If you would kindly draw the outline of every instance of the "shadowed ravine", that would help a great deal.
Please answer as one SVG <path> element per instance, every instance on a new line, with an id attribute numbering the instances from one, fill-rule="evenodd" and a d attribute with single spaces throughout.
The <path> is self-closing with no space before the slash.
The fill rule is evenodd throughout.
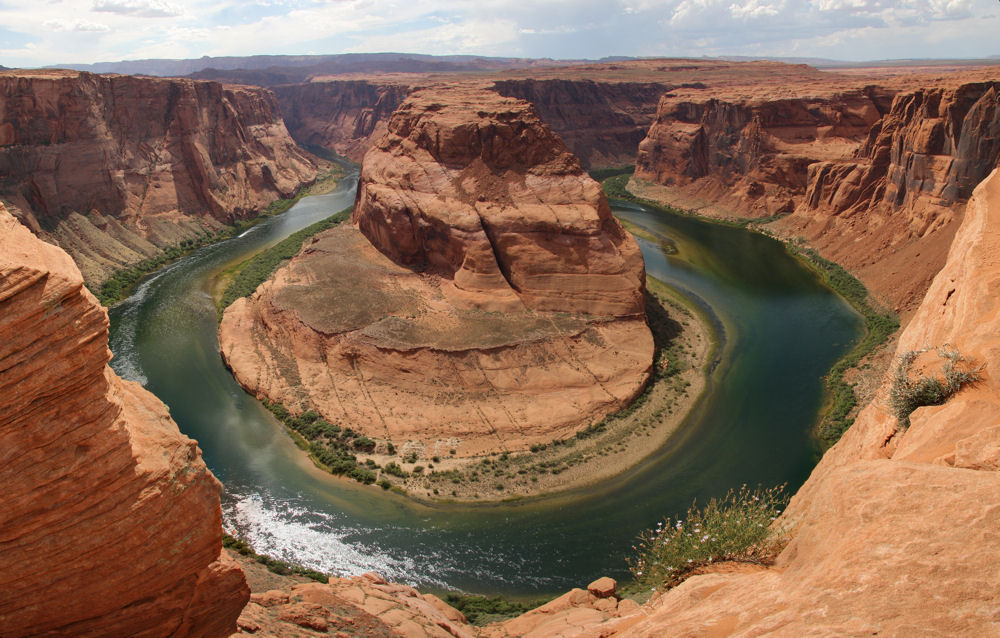
<path id="1" fill-rule="evenodd" d="M 223 503 L 226 524 L 262 552 L 342 575 L 374 570 L 393 580 L 437 588 L 506 593 L 559 592 L 600 575 L 623 576 L 635 536 L 665 515 L 682 512 L 695 497 L 700 501 L 743 483 L 771 485 L 787 481 L 792 491 L 804 481 L 818 454 L 809 435 L 822 399 L 821 377 L 861 331 L 860 318 L 772 240 L 745 231 L 666 215 L 629 204 L 612 203 L 619 215 L 675 241 L 680 253 L 666 257 L 657 245 L 640 240 L 648 273 L 692 293 L 710 307 L 726 327 L 726 347 L 704 399 L 668 444 L 636 468 L 602 485 L 535 501 L 494 506 L 424 506 L 378 489 L 332 478 L 314 469 L 257 401 L 242 391 L 222 364 L 217 351 L 215 309 L 208 291 L 212 275 L 224 266 L 352 204 L 356 178 L 350 178 L 333 194 L 305 198 L 285 214 L 268 220 L 239 237 L 200 250 L 159 272 L 111 312 L 113 367 L 126 378 L 139 380 L 168 405 L 182 432 L 198 440 L 209 468 L 227 485 Z"/>

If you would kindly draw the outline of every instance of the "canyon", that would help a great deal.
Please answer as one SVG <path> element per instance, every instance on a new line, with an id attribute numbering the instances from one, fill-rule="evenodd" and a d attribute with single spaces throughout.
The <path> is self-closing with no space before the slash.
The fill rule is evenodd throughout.
<path id="1" fill-rule="evenodd" d="M 265 90 L 189 80 L 110 76 L 58 70 L 24 71 L 0 71 L 0 197 L 11 212 L 41 237 L 65 249 L 73 257 L 89 286 L 98 286 L 117 270 L 159 255 L 165 249 L 223 229 L 226 224 L 254 216 L 275 199 L 290 197 L 317 176 L 317 160 L 298 148 L 288 134 L 272 94 Z"/>
<path id="2" fill-rule="evenodd" d="M 0 635 L 323 635 L 363 628 L 382 635 L 565 636 L 920 634 L 991 635 L 1000 632 L 996 603 L 999 536 L 1000 429 L 997 425 L 996 255 L 1000 220 L 1000 100 L 995 68 L 934 77 L 841 75 L 773 63 L 661 60 L 459 76 L 312 77 L 308 83 L 261 89 L 212 83 L 49 71 L 0 73 L 0 193 L 15 215 L 0 207 L 0 429 L 4 507 L 0 509 Z M 107 315 L 84 286 L 163 248 L 253 214 L 275 197 L 289 197 L 316 176 L 318 163 L 290 139 L 365 159 L 352 222 L 316 236 L 253 295 L 230 306 L 220 328 L 220 349 L 242 385 L 257 395 L 353 424 L 383 441 L 410 442 L 433 453 L 518 449 L 566 435 L 624 404 L 642 390 L 652 362 L 652 342 L 643 312 L 643 269 L 635 240 L 612 218 L 606 198 L 572 153 L 593 167 L 637 162 L 631 192 L 712 217 L 755 219 L 769 234 L 802 239 L 850 269 L 907 320 L 894 354 L 919 353 L 917 368 L 935 373 L 934 348 L 953 346 L 980 371 L 980 379 L 943 404 L 917 409 L 904 429 L 888 407 L 895 378 L 890 370 L 845 436 L 826 453 L 776 523 L 789 537 L 773 566 L 719 565 L 637 606 L 604 578 L 513 620 L 477 628 L 438 599 L 372 574 L 320 583 L 255 581 L 252 599 L 238 564 L 221 549 L 220 486 L 156 397 L 108 368 Z"/>
<path id="3" fill-rule="evenodd" d="M 643 389 L 652 367 L 653 343 L 644 315 L 644 271 L 638 246 L 613 217 L 602 190 L 528 103 L 472 87 L 436 87 L 412 93 L 390 119 L 387 134 L 364 157 L 352 225 L 320 233 L 251 297 L 238 300 L 225 312 L 220 329 L 220 351 L 241 385 L 256 396 L 283 404 L 295 414 L 312 408 L 334 425 L 350 426 L 388 448 L 419 449 L 420 456 L 476 456 L 495 451 L 517 451 L 572 434 L 626 404 Z"/>

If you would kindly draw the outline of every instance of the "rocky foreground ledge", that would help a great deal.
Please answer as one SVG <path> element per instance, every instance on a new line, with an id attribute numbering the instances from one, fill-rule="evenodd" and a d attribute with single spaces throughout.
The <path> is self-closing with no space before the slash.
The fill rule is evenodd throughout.
<path id="1" fill-rule="evenodd" d="M 614 219 L 603 192 L 529 104 L 482 89 L 443 87 L 413 93 L 392 117 L 386 137 L 365 156 L 353 219 L 355 223 L 321 233 L 248 299 L 239 300 L 226 311 L 220 330 L 220 351 L 240 383 L 254 395 L 284 404 L 293 414 L 312 408 L 332 423 L 353 428 L 378 441 L 380 451 L 390 446 L 424 456 L 458 457 L 517 450 L 569 436 L 629 402 L 643 389 L 652 368 L 653 342 L 644 313 L 644 265 L 636 242 Z"/>
<path id="2" fill-rule="evenodd" d="M 180 434 L 164 405 L 138 384 L 120 379 L 108 366 L 108 315 L 84 286 L 80 272 L 65 252 L 37 238 L 0 206 L 0 528 L 0 636 L 225 636 L 235 630 L 235 620 L 250 595 L 241 570 L 222 551 L 220 484 L 207 469 L 195 442 Z"/>

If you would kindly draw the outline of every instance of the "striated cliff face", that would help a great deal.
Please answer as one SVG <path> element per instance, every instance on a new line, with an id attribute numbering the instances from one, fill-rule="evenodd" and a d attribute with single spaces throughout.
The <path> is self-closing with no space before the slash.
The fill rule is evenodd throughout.
<path id="1" fill-rule="evenodd" d="M 302 144 L 326 148 L 359 163 L 371 145 L 386 133 L 389 117 L 411 91 L 410 86 L 400 83 L 357 80 L 343 80 L 276 86 L 274 92 L 283 113 L 286 125 L 293 138 Z"/>
<path id="2" fill-rule="evenodd" d="M 666 635 L 995 635 L 1000 631 L 995 592 L 1000 588 L 1000 571 L 988 567 L 1000 561 L 1000 514 L 995 497 L 1000 491 L 1000 427 L 995 419 L 1000 402 L 997 290 L 1000 272 L 996 257 L 1000 243 L 1000 171 L 996 171 L 976 189 L 944 265 L 900 338 L 898 353 L 950 344 L 983 368 L 982 382 L 962 390 L 942 406 L 920 408 L 912 415 L 910 428 L 900 433 L 887 405 L 891 373 L 874 401 L 864 409 L 846 434 L 823 458 L 780 519 L 793 535 L 774 568 L 741 574 L 718 573 L 695 577 L 648 604 L 643 615 L 622 623 L 612 635 L 633 636 Z M 925 363 L 931 372 L 936 366 L 927 353 Z"/>
<path id="3" fill-rule="evenodd" d="M 635 162 L 636 149 L 654 118 L 659 97 L 672 86 L 658 82 L 601 81 L 563 78 L 535 79 L 471 80 L 458 78 L 451 84 L 491 88 L 501 95 L 525 100 L 533 105 L 543 121 L 554 130 L 586 168 L 629 165 Z M 325 147 L 358 162 L 386 133 L 390 116 L 409 94 L 421 85 L 434 82 L 430 77 L 413 76 L 370 80 L 320 79 L 306 83 L 275 86 L 274 90 L 292 137 L 301 144 Z"/>
<path id="4" fill-rule="evenodd" d="M 234 631 L 236 619 L 249 594 L 241 571 L 221 551 L 220 485 L 205 466 L 195 443 L 180 434 L 163 404 L 137 384 L 121 380 L 108 368 L 107 315 L 84 286 L 80 272 L 64 252 L 38 239 L 0 206 L 0 405 L 0 482 L 3 486 L 3 504 L 0 508 L 0 634 L 7 638 L 32 635 L 63 636 L 225 636 Z"/>
<path id="5" fill-rule="evenodd" d="M 527 103 L 473 88 L 442 88 L 414 93 L 392 117 L 386 137 L 365 156 L 354 215 L 357 226 L 337 228 L 319 235 L 248 300 L 239 300 L 226 311 L 220 330 L 220 350 L 242 386 L 259 396 L 281 401 L 294 410 L 312 406 L 332 422 L 345 422 L 374 438 L 423 445 L 430 455 L 456 450 L 459 456 L 523 448 L 570 434 L 633 398 L 643 388 L 652 364 L 653 343 L 643 312 L 644 268 L 638 247 L 612 216 L 602 191 Z"/>
<path id="6" fill-rule="evenodd" d="M 884 291 L 899 309 L 916 305 L 945 258 L 949 245 L 961 219 L 962 208 L 977 184 L 997 166 L 1000 155 L 1000 83 L 988 82 L 918 90 L 897 94 L 890 111 L 874 125 L 852 158 L 818 163 L 808 166 L 808 189 L 797 213 L 781 224 L 784 232 L 800 234 L 821 247 L 829 257 L 848 266 L 879 291 Z"/>
<path id="7" fill-rule="evenodd" d="M 554 79 L 529 79 L 498 80 L 493 87 L 501 95 L 525 100 L 534 106 L 542 120 L 552 128 L 579 159 L 584 166 L 589 168 L 630 165 L 636 161 L 636 150 L 654 119 L 660 96 L 670 90 L 672 86 L 657 82 L 600 82 L 592 80 Z"/>
<path id="8" fill-rule="evenodd" d="M 972 188 L 996 166 L 1000 154 L 997 83 L 947 81 L 948 85 L 914 90 L 869 86 L 858 90 L 833 92 L 806 86 L 797 90 L 810 97 L 742 98 L 739 93 L 694 99 L 690 92 L 662 97 L 657 118 L 640 146 L 636 177 L 657 187 L 638 185 L 639 193 L 708 215 L 761 217 L 788 215 L 768 227 L 786 237 L 802 236 L 826 256 L 846 266 L 898 311 L 913 311 L 934 275 L 940 269 Z"/>
<path id="9" fill-rule="evenodd" d="M 768 99 L 727 99 L 708 96 L 697 100 L 666 94 L 661 100 L 655 121 L 639 147 L 635 177 L 676 188 L 686 198 L 719 205 L 743 215 L 763 217 L 792 211 L 807 189 L 808 167 L 821 160 L 840 157 L 852 151 L 889 107 L 892 95 L 883 90 L 870 88 L 819 97 Z"/>
<path id="10" fill-rule="evenodd" d="M 96 75 L 65 71 L 7 71 L 0 73 L 0 196 L 26 225 L 71 253 L 89 283 L 102 282 L 113 270 L 157 253 L 162 249 L 256 212 L 278 197 L 290 197 L 302 184 L 316 178 L 316 165 L 294 145 L 282 121 L 274 97 L 265 90 L 189 80 Z"/>

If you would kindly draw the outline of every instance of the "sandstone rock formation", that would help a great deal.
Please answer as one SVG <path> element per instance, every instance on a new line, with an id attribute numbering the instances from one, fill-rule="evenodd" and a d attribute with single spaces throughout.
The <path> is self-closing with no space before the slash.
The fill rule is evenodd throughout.
<path id="1" fill-rule="evenodd" d="M 1000 82 L 979 82 L 939 88 L 924 88 L 897 94 L 890 111 L 874 125 L 852 158 L 810 164 L 806 194 L 796 214 L 781 224 L 783 232 L 801 235 L 822 248 L 830 258 L 846 265 L 879 290 L 890 291 L 889 297 L 901 308 L 918 304 L 932 277 L 942 266 L 964 206 L 974 187 L 1000 163 Z"/>
<path id="2" fill-rule="evenodd" d="M 0 634 L 6 638 L 33 635 L 60 636 L 226 636 L 235 629 L 235 621 L 249 594 L 241 572 L 221 550 L 220 485 L 204 465 L 195 442 L 179 434 L 164 405 L 138 384 L 121 380 L 108 368 L 108 316 L 84 286 L 80 272 L 65 252 L 38 239 L 0 206 L 0 485 L 4 486 L 0 500 Z"/>
<path id="3" fill-rule="evenodd" d="M 828 83 L 793 83 L 771 96 L 740 87 L 666 93 L 661 101 L 657 118 L 640 147 L 635 177 L 663 188 L 638 187 L 646 195 L 709 215 L 762 217 L 789 215 L 767 227 L 786 237 L 803 237 L 829 258 L 847 267 L 898 311 L 913 311 L 942 263 L 971 190 L 998 162 L 997 83 L 967 80 L 990 76 L 987 71 L 950 77 L 894 79 L 849 90 L 835 75 Z M 930 88 L 912 88 L 922 82 L 930 83 Z"/>
<path id="4" fill-rule="evenodd" d="M 290 134 L 300 144 L 326 148 L 359 163 L 369 148 L 385 135 L 390 116 L 412 90 L 407 83 L 385 82 L 353 79 L 275 86 L 274 90 Z"/>
<path id="5" fill-rule="evenodd" d="M 584 174 L 578 162 L 527 103 L 469 87 L 421 91 L 410 96 L 391 119 L 388 134 L 365 157 L 354 215 L 358 228 L 342 227 L 320 234 L 248 300 L 239 300 L 226 311 L 220 330 L 220 350 L 242 386 L 257 395 L 279 401 L 295 411 L 312 406 L 329 420 L 359 429 L 372 438 L 422 445 L 428 456 L 519 449 L 569 435 L 627 402 L 643 388 L 651 368 L 653 344 L 644 316 L 644 269 L 638 246 L 613 218 L 601 188 Z"/>
<path id="6" fill-rule="evenodd" d="M 910 428 L 901 432 L 885 401 L 893 379 L 888 375 L 881 393 L 861 414 L 841 440 L 825 456 L 779 520 L 792 532 L 792 539 L 772 569 L 696 576 L 645 606 L 643 615 L 624 620 L 609 635 L 634 636 L 665 635 L 798 636 L 855 635 L 996 635 L 1000 630 L 996 593 L 1000 588 L 1000 571 L 991 567 L 1000 561 L 1000 512 L 995 495 L 1000 494 L 1000 428 L 995 421 L 1000 402 L 997 292 L 1000 270 L 996 257 L 1000 244 L 1000 171 L 996 171 L 976 189 L 945 263 L 900 339 L 898 353 L 949 344 L 984 368 L 980 383 L 964 389 L 942 406 L 920 408 L 912 415 Z"/>
<path id="7" fill-rule="evenodd" d="M 160 250 L 255 213 L 276 198 L 291 196 L 302 184 L 315 178 L 317 165 L 297 148 L 285 129 L 272 94 L 260 89 L 186 80 L 95 75 L 68 71 L 43 70 L 0 72 L 0 196 L 17 216 L 35 232 L 64 248 L 75 259 L 88 283 L 99 283 L 116 269 L 157 254 Z"/>

